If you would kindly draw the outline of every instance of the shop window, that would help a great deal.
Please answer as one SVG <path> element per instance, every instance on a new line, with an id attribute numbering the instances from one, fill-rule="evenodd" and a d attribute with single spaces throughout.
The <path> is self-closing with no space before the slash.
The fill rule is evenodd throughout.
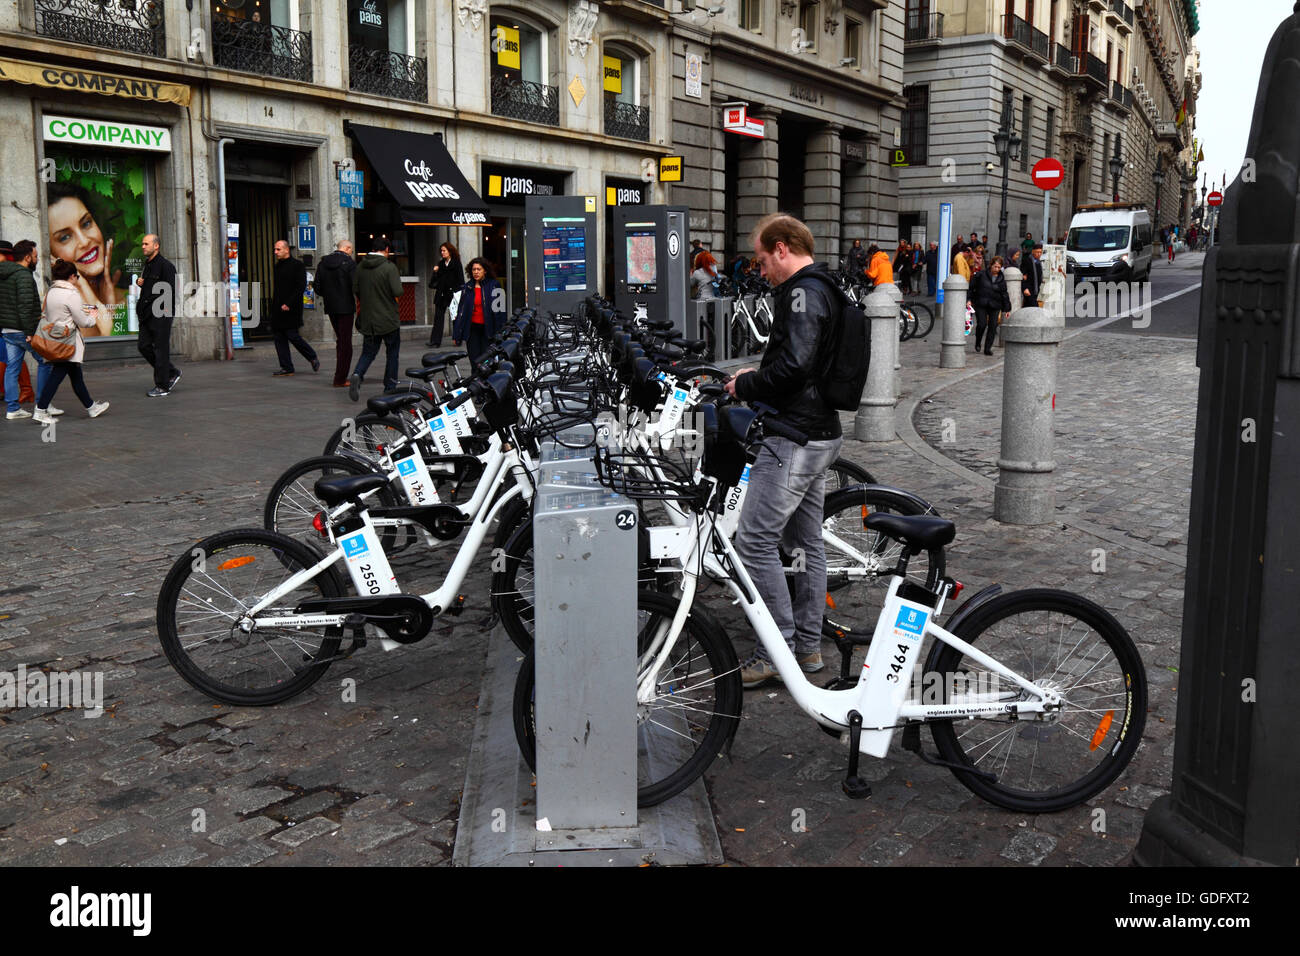
<path id="1" fill-rule="evenodd" d="M 916 84 L 904 88 L 903 92 L 907 104 L 902 116 L 902 145 L 909 164 L 913 166 L 928 164 L 928 85 Z"/>
<path id="2" fill-rule="evenodd" d="M 805 44 L 805 52 L 816 52 L 820 29 L 819 16 L 820 3 L 815 2 L 808 2 L 801 4 L 799 11 L 799 26 L 802 33 L 802 39 Z"/>
<path id="3" fill-rule="evenodd" d="M 762 0 L 740 0 L 739 25 L 742 29 L 761 34 Z"/>
<path id="4" fill-rule="evenodd" d="M 637 54 L 612 45 L 604 47 L 602 77 L 604 101 L 604 130 L 607 135 L 644 141 L 649 139 L 650 111 L 648 105 L 642 105 L 642 58 Z"/>
<path id="5" fill-rule="evenodd" d="M 490 17 L 491 110 L 494 114 L 550 125 L 559 125 L 559 103 L 558 88 L 545 82 L 549 77 L 548 51 L 549 31 L 516 15 L 504 13 Z"/>

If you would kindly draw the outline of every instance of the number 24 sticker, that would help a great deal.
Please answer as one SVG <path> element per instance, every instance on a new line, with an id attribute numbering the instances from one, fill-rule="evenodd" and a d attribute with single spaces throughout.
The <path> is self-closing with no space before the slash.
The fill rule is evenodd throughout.
<path id="1" fill-rule="evenodd" d="M 620 529 L 631 529 L 635 527 L 637 522 L 637 515 L 635 511 L 630 509 L 626 509 L 616 513 L 616 527 Z"/>

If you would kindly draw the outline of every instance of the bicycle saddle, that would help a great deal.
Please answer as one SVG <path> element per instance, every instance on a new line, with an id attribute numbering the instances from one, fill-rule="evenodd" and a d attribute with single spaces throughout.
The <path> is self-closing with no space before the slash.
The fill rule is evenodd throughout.
<path id="1" fill-rule="evenodd" d="M 316 496 L 329 507 L 334 507 L 346 501 L 359 501 L 363 494 L 386 487 L 389 480 L 382 474 L 373 473 L 363 475 L 323 478 L 316 481 L 314 487 Z"/>
<path id="2" fill-rule="evenodd" d="M 467 353 L 462 351 L 444 353 L 434 352 L 425 353 L 422 357 L 422 364 L 427 368 L 439 367 L 452 364 L 460 359 L 467 357 Z"/>
<path id="3" fill-rule="evenodd" d="M 879 531 L 905 543 L 913 555 L 921 551 L 942 547 L 952 542 L 956 531 L 954 521 L 933 516 L 905 516 L 875 512 L 867 516 L 864 521 L 864 528 Z"/>
<path id="4" fill-rule="evenodd" d="M 422 368 L 406 368 L 406 375 L 411 378 L 427 382 L 433 378 L 443 374 L 443 368 L 439 366 L 433 366 Z"/>
<path id="5" fill-rule="evenodd" d="M 367 409 L 379 415 L 383 415 L 418 404 L 422 401 L 422 396 L 414 392 L 403 392 L 394 394 L 388 394 L 367 399 Z"/>

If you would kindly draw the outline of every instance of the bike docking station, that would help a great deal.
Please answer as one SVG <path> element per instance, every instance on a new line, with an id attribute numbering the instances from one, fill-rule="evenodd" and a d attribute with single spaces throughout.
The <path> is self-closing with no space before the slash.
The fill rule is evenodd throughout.
<path id="1" fill-rule="evenodd" d="M 617 309 L 630 317 L 638 315 L 672 319 L 678 333 L 691 338 L 698 337 L 695 329 L 687 329 L 686 320 L 689 297 L 689 253 L 687 232 L 689 211 L 687 206 L 642 205 L 615 207 L 613 240 L 615 275 L 614 304 Z"/>

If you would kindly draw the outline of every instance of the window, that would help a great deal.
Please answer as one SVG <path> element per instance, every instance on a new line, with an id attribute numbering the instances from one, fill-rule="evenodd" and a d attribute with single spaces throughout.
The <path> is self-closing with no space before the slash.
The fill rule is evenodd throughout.
<path id="1" fill-rule="evenodd" d="M 845 38 L 843 58 L 853 60 L 851 66 L 856 69 L 861 69 L 862 64 L 861 51 L 861 23 L 851 18 L 846 18 L 845 25 Z"/>
<path id="2" fill-rule="evenodd" d="M 1048 107 L 1046 111 L 1045 144 L 1045 156 L 1054 156 L 1055 114 L 1055 108 Z"/>
<path id="3" fill-rule="evenodd" d="M 1019 230 L 1018 235 L 1023 238 L 1028 231 L 1028 214 L 1020 214 L 1019 219 Z"/>
<path id="4" fill-rule="evenodd" d="M 762 0 L 740 0 L 740 17 L 739 24 L 742 29 L 761 34 Z"/>
<path id="5" fill-rule="evenodd" d="M 1022 145 L 1020 153 L 1020 171 L 1027 171 L 1029 167 L 1029 159 L 1032 127 L 1033 123 L 1032 100 L 1031 96 L 1024 96 L 1022 104 L 1022 124 L 1021 135 Z"/>
<path id="6" fill-rule="evenodd" d="M 647 141 L 649 137 L 649 108 L 641 105 L 641 84 L 642 62 L 639 54 L 609 45 L 603 49 L 603 79 L 605 132 L 610 135 Z"/>
<path id="7" fill-rule="evenodd" d="M 907 104 L 902 116 L 901 132 L 902 136 L 902 144 L 908 163 L 913 166 L 928 164 L 928 85 L 917 84 L 904 88 L 904 93 Z"/>
<path id="8" fill-rule="evenodd" d="M 799 15 L 799 22 L 803 41 L 807 44 L 805 48 L 806 52 L 816 52 L 819 33 L 819 2 L 809 2 L 801 5 Z"/>
<path id="9" fill-rule="evenodd" d="M 1101 190 L 1104 194 L 1107 190 L 1106 185 L 1107 161 L 1110 155 L 1110 151 L 1111 133 L 1104 133 L 1103 144 L 1103 148 L 1099 160 L 1099 170 L 1101 185 Z"/>
<path id="10" fill-rule="evenodd" d="M 514 16 L 494 16 L 490 18 L 491 29 L 489 34 L 493 47 L 491 59 L 491 73 L 493 78 L 501 77 L 510 80 L 542 84 L 548 77 L 546 58 L 547 34 Z"/>

